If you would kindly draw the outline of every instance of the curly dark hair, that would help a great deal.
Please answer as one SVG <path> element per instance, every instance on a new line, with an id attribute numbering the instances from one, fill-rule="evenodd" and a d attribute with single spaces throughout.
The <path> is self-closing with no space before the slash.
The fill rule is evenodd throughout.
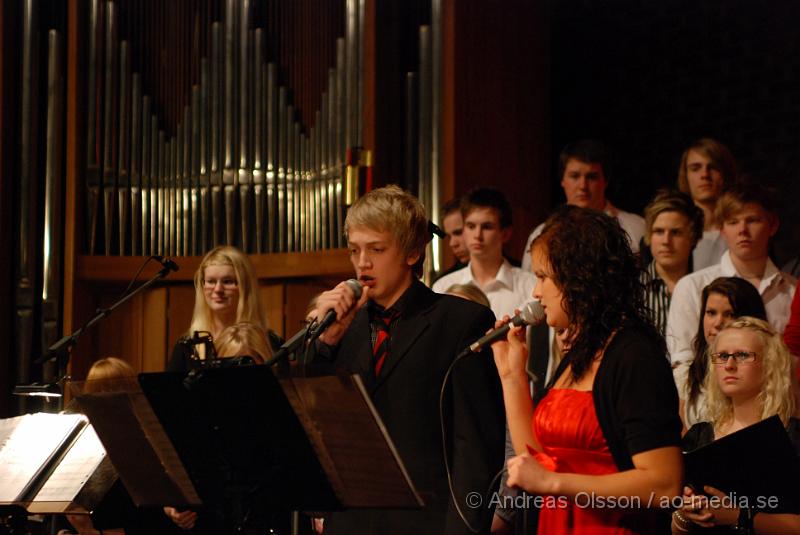
<path id="1" fill-rule="evenodd" d="M 544 246 L 555 283 L 561 289 L 564 309 L 569 318 L 569 331 L 576 333 L 565 356 L 569 361 L 573 380 L 577 381 L 589 368 L 597 353 L 604 348 L 613 333 L 624 328 L 635 328 L 643 332 L 655 342 L 666 359 L 666 347 L 663 339 L 651 322 L 647 313 L 644 295 L 645 289 L 640 280 L 641 271 L 636 257 L 630 247 L 627 235 L 616 219 L 598 211 L 572 206 L 563 206 L 549 217 L 541 234 L 534 242 L 536 247 Z"/>
<path id="2" fill-rule="evenodd" d="M 762 298 L 754 286 L 749 282 L 739 277 L 720 277 L 715 279 L 702 290 L 699 323 L 696 335 L 693 340 L 694 358 L 689 368 L 687 379 L 689 403 L 694 403 L 700 394 L 708 369 L 708 359 L 706 355 L 708 344 L 705 337 L 704 320 L 708 298 L 713 293 L 725 296 L 729 301 L 734 317 L 745 316 L 752 316 L 766 321 L 767 317 Z"/>

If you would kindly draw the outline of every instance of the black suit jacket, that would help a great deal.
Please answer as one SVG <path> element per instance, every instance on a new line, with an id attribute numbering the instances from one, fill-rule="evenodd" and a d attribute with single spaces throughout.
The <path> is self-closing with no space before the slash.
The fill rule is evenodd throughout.
<path id="1" fill-rule="evenodd" d="M 387 510 L 335 513 L 326 523 L 326 533 L 369 534 L 470 533 L 457 513 L 450 497 L 444 461 L 439 413 L 440 391 L 448 366 L 461 351 L 485 333 L 493 325 L 494 316 L 490 309 L 458 297 L 436 294 L 416 279 L 410 288 L 403 312 L 392 332 L 391 349 L 378 378 L 373 372 L 369 321 L 366 307 L 359 311 L 338 347 L 322 350 L 337 366 L 360 374 L 416 487 L 427 504 L 422 511 Z M 448 456 L 455 492 L 462 510 L 474 527 L 487 523 L 490 516 L 486 509 L 471 509 L 466 503 L 467 494 L 473 492 L 485 494 L 491 481 L 503 465 L 504 417 L 502 392 L 490 350 L 464 358 L 455 365 L 446 388 L 444 400 L 444 422 Z"/>

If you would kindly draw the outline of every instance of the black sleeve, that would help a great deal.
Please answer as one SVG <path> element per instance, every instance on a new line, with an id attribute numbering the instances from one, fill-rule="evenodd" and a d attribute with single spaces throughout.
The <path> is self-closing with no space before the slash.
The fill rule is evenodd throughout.
<path id="1" fill-rule="evenodd" d="M 790 440 L 799 458 L 800 456 L 800 421 L 796 418 L 790 418 L 789 423 L 787 430 Z"/>
<path id="2" fill-rule="evenodd" d="M 610 382 L 603 384 L 602 397 L 612 396 L 614 401 L 608 404 L 611 414 L 605 414 L 604 434 L 609 427 L 613 436 L 605 435 L 620 470 L 633 468 L 631 457 L 639 453 L 667 446 L 680 446 L 680 435 L 681 425 L 677 392 L 668 361 L 656 343 L 642 334 L 622 331 L 619 335 L 620 339 L 610 346 L 604 359 L 611 357 L 609 363 Z"/>
<path id="3" fill-rule="evenodd" d="M 713 428 L 711 424 L 707 422 L 700 422 L 692 426 L 682 438 L 682 450 L 686 452 L 693 451 L 714 441 Z"/>
<path id="4" fill-rule="evenodd" d="M 296 357 L 298 364 L 302 365 L 319 364 L 332 364 L 336 361 L 336 357 L 338 352 L 338 346 L 331 346 L 316 339 L 306 350 L 297 352 Z"/>
<path id="5" fill-rule="evenodd" d="M 190 362 L 192 354 L 192 349 L 183 342 L 187 339 L 185 337 L 181 337 L 176 343 L 173 348 L 171 356 L 166 367 L 166 371 L 175 372 L 184 372 L 190 370 Z"/>
<path id="6" fill-rule="evenodd" d="M 486 493 L 492 480 L 502 468 L 504 456 L 505 418 L 500 380 L 492 358 L 491 351 L 488 347 L 479 354 L 470 354 L 462 358 L 453 368 L 449 414 L 452 419 L 451 466 L 455 495 L 463 512 L 475 527 L 489 520 L 491 510 L 472 509 L 468 506 L 467 497 L 470 492 Z M 456 347 L 465 347 L 484 334 L 494 323 L 494 317 L 489 309 L 481 308 L 465 329 Z M 468 533 L 467 529 L 455 510 L 451 501 L 445 534 Z M 484 504 L 488 503 L 490 495 L 484 498 Z M 490 491 L 496 491 L 500 481 Z"/>

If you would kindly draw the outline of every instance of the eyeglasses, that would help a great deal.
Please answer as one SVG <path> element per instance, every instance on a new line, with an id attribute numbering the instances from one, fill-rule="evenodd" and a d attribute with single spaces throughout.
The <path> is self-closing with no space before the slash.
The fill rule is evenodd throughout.
<path id="1" fill-rule="evenodd" d="M 723 352 L 714 353 L 710 355 L 712 363 L 718 365 L 726 365 L 731 357 L 732 357 L 737 365 L 754 363 L 756 359 L 756 352 L 750 351 L 739 351 L 731 353 Z"/>
<path id="2" fill-rule="evenodd" d="M 217 284 L 221 284 L 224 289 L 232 289 L 237 287 L 238 283 L 236 279 L 230 278 L 223 279 L 203 279 L 203 286 L 207 289 L 212 289 L 216 288 Z"/>

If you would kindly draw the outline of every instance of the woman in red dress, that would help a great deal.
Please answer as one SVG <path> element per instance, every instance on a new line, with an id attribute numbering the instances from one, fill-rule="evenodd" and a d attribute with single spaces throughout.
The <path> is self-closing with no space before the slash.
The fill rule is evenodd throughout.
<path id="1" fill-rule="evenodd" d="M 493 346 L 498 371 L 502 380 L 508 423 L 516 456 L 508 461 L 508 484 L 538 495 L 539 534 L 603 534 L 652 533 L 657 527 L 655 508 L 669 508 L 681 490 L 682 462 L 679 445 L 681 425 L 678 413 L 678 399 L 663 340 L 647 318 L 637 262 L 617 221 L 601 212 L 566 206 L 550 217 L 541 235 L 532 243 L 533 270 L 538 279 L 533 293 L 545 309 L 547 323 L 558 332 L 566 332 L 566 350 L 545 396 L 534 409 L 524 366 L 528 357 L 522 328 L 511 328 L 508 339 Z"/>

